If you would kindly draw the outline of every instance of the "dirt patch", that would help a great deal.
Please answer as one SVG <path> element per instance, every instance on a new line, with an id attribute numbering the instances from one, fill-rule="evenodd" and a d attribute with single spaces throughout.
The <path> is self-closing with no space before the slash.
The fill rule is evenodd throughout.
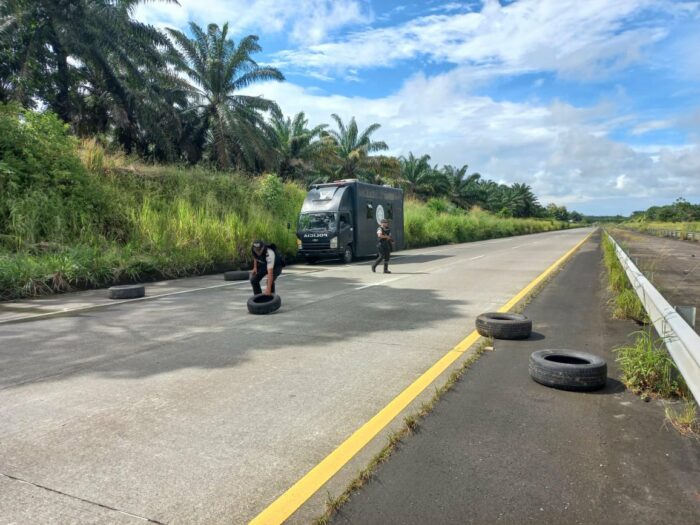
<path id="1" fill-rule="evenodd" d="M 614 238 L 618 241 L 638 267 L 673 306 L 691 306 L 700 307 L 700 243 L 660 237 L 618 229 L 610 231 Z M 700 319 L 696 319 L 696 332 L 700 329 Z"/>

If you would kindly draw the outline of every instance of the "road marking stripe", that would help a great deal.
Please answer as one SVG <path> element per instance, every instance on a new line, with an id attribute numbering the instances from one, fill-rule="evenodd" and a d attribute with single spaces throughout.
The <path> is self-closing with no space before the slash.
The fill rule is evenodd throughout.
<path id="1" fill-rule="evenodd" d="M 251 521 L 249 525 L 277 525 L 283 523 L 289 517 L 393 420 L 405 408 L 466 351 L 470 347 L 481 337 L 477 332 L 473 331 L 410 385 L 313 468 Z M 504 312 L 510 309 L 557 268 L 582 245 L 586 242 L 593 231 L 543 272 L 497 311 Z"/>
<path id="2" fill-rule="evenodd" d="M 485 257 L 485 255 L 481 255 L 468 259 L 471 260 L 475 260 Z"/>
<path id="3" fill-rule="evenodd" d="M 0 320 L 0 324 L 15 323 L 62 315 L 74 312 L 82 312 L 101 308 L 110 307 L 133 302 L 144 301 L 182 294 L 244 284 L 249 284 L 249 280 L 242 280 L 240 281 L 206 287 L 188 289 L 179 291 L 153 295 L 149 295 L 139 298 L 116 300 L 112 302 L 73 308 L 64 308 L 50 312 L 15 318 L 4 320 Z"/>

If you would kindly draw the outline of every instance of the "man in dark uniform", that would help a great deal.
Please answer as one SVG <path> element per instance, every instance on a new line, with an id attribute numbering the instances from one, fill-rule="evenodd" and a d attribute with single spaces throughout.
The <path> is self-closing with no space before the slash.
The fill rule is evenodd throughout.
<path id="1" fill-rule="evenodd" d="M 379 227 L 377 230 L 378 245 L 377 243 L 378 257 L 372 265 L 372 271 L 376 273 L 376 267 L 384 260 L 384 273 L 391 273 L 388 268 L 388 264 L 390 257 L 392 239 L 390 234 L 391 232 L 389 225 L 388 220 L 382 219 Z"/>
<path id="2" fill-rule="evenodd" d="M 262 240 L 257 240 L 252 243 L 253 266 L 250 279 L 254 294 L 258 295 L 262 293 L 260 282 L 267 275 L 267 283 L 265 291 L 265 295 L 270 295 L 275 293 L 275 281 L 282 271 L 282 258 L 276 251 L 274 246 L 266 245 Z"/>

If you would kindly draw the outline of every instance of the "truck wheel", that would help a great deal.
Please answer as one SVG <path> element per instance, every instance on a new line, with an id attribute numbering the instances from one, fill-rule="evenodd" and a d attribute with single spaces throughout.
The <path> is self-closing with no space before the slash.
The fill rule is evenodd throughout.
<path id="1" fill-rule="evenodd" d="M 486 337 L 492 337 L 496 339 L 524 339 L 530 336 L 532 329 L 532 321 L 525 316 L 520 314 L 505 313 L 497 312 L 488 312 L 478 316 L 476 320 L 476 329 L 479 334 Z"/>
<path id="2" fill-rule="evenodd" d="M 604 359 L 596 355 L 584 352 L 565 350 L 541 350 L 532 353 L 529 360 L 529 374 L 534 381 L 549 387 L 565 390 L 576 391 L 590 391 L 605 388 L 607 376 L 607 365 Z"/>
<path id="3" fill-rule="evenodd" d="M 305 259 L 307 263 L 308 264 L 312 265 L 317 263 L 318 262 L 318 258 L 316 257 L 307 256 Z"/>
<path id="4" fill-rule="evenodd" d="M 352 245 L 347 245 L 341 258 L 341 261 L 346 264 L 350 264 L 353 260 L 354 256 L 353 252 Z"/>
<path id="5" fill-rule="evenodd" d="M 279 309 L 281 305 L 281 299 L 279 295 L 275 294 L 270 295 L 258 294 L 249 298 L 247 302 L 247 307 L 250 314 L 269 314 Z"/>

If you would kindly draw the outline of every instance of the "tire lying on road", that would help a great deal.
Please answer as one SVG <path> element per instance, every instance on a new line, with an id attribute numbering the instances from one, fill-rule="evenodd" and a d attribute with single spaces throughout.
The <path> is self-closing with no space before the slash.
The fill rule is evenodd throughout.
<path id="1" fill-rule="evenodd" d="M 113 286 L 108 289 L 109 299 L 128 299 L 144 297 L 145 295 L 145 285 L 121 285 L 119 286 Z"/>
<path id="2" fill-rule="evenodd" d="M 576 391 L 592 391 L 605 387 L 607 376 L 607 365 L 605 360 L 598 356 L 589 353 L 570 350 L 555 350 L 549 349 L 537 351 L 532 353 L 529 360 L 529 372 L 532 379 L 541 384 L 558 389 Z"/>
<path id="3" fill-rule="evenodd" d="M 231 281 L 246 280 L 250 278 L 250 275 L 248 271 L 228 271 L 224 273 L 224 281 Z"/>
<path id="4" fill-rule="evenodd" d="M 275 294 L 270 295 L 258 294 L 249 298 L 247 302 L 247 307 L 250 314 L 269 314 L 279 309 L 281 305 L 281 299 L 279 295 Z"/>
<path id="5" fill-rule="evenodd" d="M 532 329 L 532 321 L 525 316 L 520 314 L 493 312 L 487 312 L 478 316 L 476 320 L 476 329 L 479 334 L 486 337 L 492 337 L 496 339 L 523 339 L 530 336 Z"/>

